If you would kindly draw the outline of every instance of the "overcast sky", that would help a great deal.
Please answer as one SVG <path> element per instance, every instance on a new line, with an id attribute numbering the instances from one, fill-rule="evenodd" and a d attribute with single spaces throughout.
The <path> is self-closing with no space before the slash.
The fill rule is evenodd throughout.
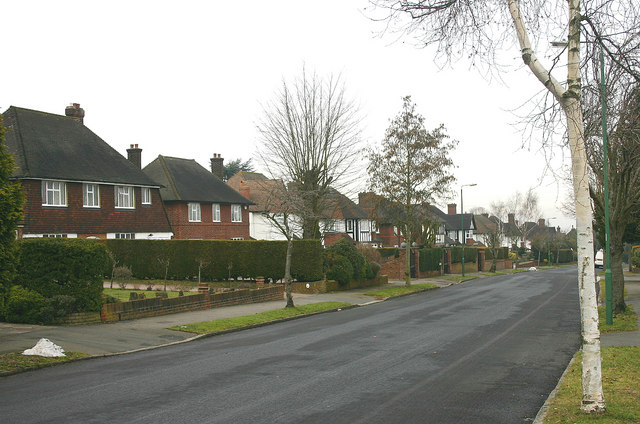
<path id="1" fill-rule="evenodd" d="M 282 82 L 299 76 L 303 66 L 321 76 L 340 74 L 348 95 L 361 107 L 364 146 L 378 146 L 391 119 L 401 110 L 401 97 L 411 95 L 429 130 L 443 123 L 451 137 L 460 141 L 452 157 L 457 166 L 454 202 L 460 207 L 460 184 L 478 184 L 464 189 L 464 208 L 489 207 L 490 203 L 535 186 L 543 208 L 542 218 L 553 218 L 551 224 L 569 230 L 574 221 L 555 207 L 564 201 L 566 188 L 549 176 L 542 179 L 547 162 L 536 139 L 522 148 L 523 135 L 513 124 L 519 120 L 513 112 L 542 87 L 523 67 L 517 49 L 502 58 L 513 67 L 502 82 L 488 80 L 464 62 L 440 69 L 434 62 L 433 50 L 416 48 L 412 40 L 394 35 L 378 36 L 384 25 L 368 20 L 367 0 L 285 1 L 246 0 L 242 2 L 202 1 L 97 1 L 75 2 L 21 0 L 3 4 L 0 30 L 4 46 L 0 75 L 4 84 L 0 97 L 0 112 L 12 105 L 64 115 L 64 107 L 75 102 L 85 109 L 85 125 L 125 156 L 128 145 L 136 143 L 143 149 L 143 166 L 160 155 L 195 159 L 209 169 L 209 157 L 218 152 L 227 160 L 251 158 L 259 141 L 255 125 L 262 115 L 261 105 L 273 99 Z M 557 168 L 563 164 L 558 151 L 552 165 Z M 363 171 L 359 189 L 366 189 L 366 175 Z M 439 205 L 446 212 L 446 201 Z"/>

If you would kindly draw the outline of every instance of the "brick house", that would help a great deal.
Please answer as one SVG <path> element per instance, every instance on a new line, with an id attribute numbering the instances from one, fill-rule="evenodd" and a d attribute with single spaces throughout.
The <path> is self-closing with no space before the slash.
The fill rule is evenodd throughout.
<path id="1" fill-rule="evenodd" d="M 170 157 L 160 155 L 143 169 L 143 172 L 157 184 L 162 186 L 160 194 L 176 239 L 221 239 L 244 240 L 250 239 L 249 218 L 249 207 L 252 202 L 222 181 L 222 158 L 216 154 L 211 160 L 212 172 L 208 171 L 194 160 Z"/>
<path id="2" fill-rule="evenodd" d="M 170 239 L 173 235 L 160 198 L 159 187 L 137 167 L 115 150 L 83 124 L 84 110 L 77 104 L 66 108 L 64 116 L 11 106 L 4 114 L 8 150 L 14 155 L 16 168 L 12 177 L 21 181 L 26 197 L 23 222 L 19 226 L 18 237 L 122 238 Z"/>

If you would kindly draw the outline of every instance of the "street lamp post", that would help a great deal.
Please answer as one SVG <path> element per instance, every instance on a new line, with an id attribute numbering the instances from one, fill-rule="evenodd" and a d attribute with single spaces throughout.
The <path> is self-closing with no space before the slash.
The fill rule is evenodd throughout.
<path id="1" fill-rule="evenodd" d="M 550 243 L 551 233 L 552 232 L 548 231 L 549 235 L 547 246 L 548 250 L 548 261 L 547 265 L 550 266 L 551 266 L 550 252 Z M 547 224 L 548 228 L 552 228 L 551 227 L 550 223 L 551 219 L 556 219 L 556 217 L 552 217 L 547 219 Z"/>
<path id="2" fill-rule="evenodd" d="M 462 275 L 464 278 L 465 274 L 465 255 L 464 250 L 466 242 L 466 239 L 464 225 L 464 217 L 463 194 L 463 187 L 467 186 L 471 187 L 472 186 L 476 186 L 477 184 L 475 183 L 471 183 L 473 184 L 469 184 L 461 185 L 461 220 L 462 242 Z"/>
<path id="3" fill-rule="evenodd" d="M 609 192 L 608 187 L 609 183 L 608 170 L 608 135 L 606 117 L 607 104 L 606 101 L 606 88 L 604 66 L 605 66 L 604 55 L 604 48 L 600 39 L 598 42 L 600 46 L 600 75 L 601 97 L 602 123 L 603 151 L 604 196 L 605 250 L 605 283 L 606 305 L 606 324 L 613 324 L 612 303 L 612 274 L 610 264 L 610 252 L 609 201 Z M 567 47 L 569 43 L 562 41 L 555 41 L 550 43 L 555 47 Z M 587 44 L 593 42 L 583 42 Z"/>
<path id="4" fill-rule="evenodd" d="M 604 50 L 602 45 L 600 45 L 600 68 L 601 90 L 602 123 L 603 143 L 603 152 L 604 194 L 605 248 L 606 261 L 605 270 L 605 284 L 606 306 L 606 323 L 610 325 L 613 324 L 612 303 L 612 273 L 610 265 L 610 234 L 609 211 L 610 207 L 609 202 L 609 190 L 608 161 L 608 136 L 606 116 L 607 107 L 606 100 L 606 91 L 604 65 Z"/>

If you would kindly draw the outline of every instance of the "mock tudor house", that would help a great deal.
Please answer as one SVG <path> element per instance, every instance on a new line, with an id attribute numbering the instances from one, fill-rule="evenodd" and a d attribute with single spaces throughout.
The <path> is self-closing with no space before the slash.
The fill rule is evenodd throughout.
<path id="1" fill-rule="evenodd" d="M 369 217 L 368 213 L 346 196 L 334 189 L 331 189 L 328 198 L 324 213 L 320 223 L 320 227 L 323 234 L 323 242 L 325 246 L 330 245 L 342 238 L 347 238 L 359 243 L 372 243 L 372 231 L 374 231 L 374 221 Z"/>
<path id="2" fill-rule="evenodd" d="M 115 150 L 83 124 L 84 111 L 78 103 L 67 107 L 64 116 L 11 106 L 4 114 L 6 130 L 6 145 L 14 157 L 16 168 L 12 177 L 21 181 L 26 196 L 23 221 L 18 228 L 18 237 L 119 238 L 170 239 L 173 235 L 160 198 L 159 185 L 146 176 L 141 170 Z"/>
<path id="3" fill-rule="evenodd" d="M 160 194 L 176 239 L 217 239 L 246 240 L 250 239 L 249 208 L 252 202 L 222 181 L 222 158 L 217 154 L 211 159 L 212 173 L 193 160 L 160 155 L 143 169 L 144 173 L 157 184 L 162 186 Z"/>

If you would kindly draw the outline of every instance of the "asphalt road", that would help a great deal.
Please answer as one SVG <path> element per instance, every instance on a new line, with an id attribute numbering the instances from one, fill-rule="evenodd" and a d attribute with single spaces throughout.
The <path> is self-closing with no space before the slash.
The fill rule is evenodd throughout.
<path id="1" fill-rule="evenodd" d="M 0 420 L 4 423 L 87 423 L 91 422 L 164 423 L 524 423 L 532 421 L 580 344 L 576 268 L 563 268 L 483 279 L 363 307 L 329 313 L 144 352 L 77 362 L 0 379 Z"/>

